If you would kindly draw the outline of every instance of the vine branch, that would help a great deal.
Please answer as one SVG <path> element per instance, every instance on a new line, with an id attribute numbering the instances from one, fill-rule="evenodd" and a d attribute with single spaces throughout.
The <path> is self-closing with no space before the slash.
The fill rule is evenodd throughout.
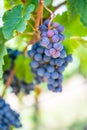
<path id="1" fill-rule="evenodd" d="M 61 7 L 61 6 L 66 4 L 68 2 L 66 1 L 63 2 L 59 4 L 58 5 L 58 6 L 54 7 L 57 9 Z"/>
<path id="2" fill-rule="evenodd" d="M 39 3 L 37 14 L 35 27 L 36 33 L 38 30 L 38 28 L 40 23 L 41 17 L 43 10 L 43 8 L 44 0 L 40 0 Z"/>
<path id="3" fill-rule="evenodd" d="M 3 98 L 5 94 L 8 87 L 9 87 L 12 82 L 12 81 L 14 74 L 14 66 L 11 70 L 10 74 L 6 82 L 2 95 Z"/>

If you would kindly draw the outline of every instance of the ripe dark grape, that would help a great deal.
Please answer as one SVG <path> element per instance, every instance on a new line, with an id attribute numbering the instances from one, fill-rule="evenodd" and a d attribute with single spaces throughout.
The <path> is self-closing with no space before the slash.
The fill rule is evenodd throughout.
<path id="1" fill-rule="evenodd" d="M 10 127 L 13 126 L 16 128 L 20 128 L 22 126 L 20 122 L 20 118 L 19 120 L 20 117 L 19 114 L 10 108 L 9 104 L 8 104 L 4 101 L 5 100 L 0 97 L 0 130 L 10 130 Z"/>

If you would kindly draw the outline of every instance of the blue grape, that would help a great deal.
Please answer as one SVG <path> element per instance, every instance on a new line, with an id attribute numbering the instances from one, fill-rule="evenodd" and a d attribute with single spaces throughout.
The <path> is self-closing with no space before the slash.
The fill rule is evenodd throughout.
<path id="1" fill-rule="evenodd" d="M 16 128 L 20 128 L 22 126 L 20 122 L 20 121 L 19 117 L 20 118 L 19 114 L 12 110 L 8 104 L 0 97 L 0 104 L 3 104 L 1 105 L 0 106 L 0 113 L 3 113 L 1 114 L 0 115 L 0 129 L 3 130 L 10 130 L 11 125 L 12 126 Z"/>
<path id="2" fill-rule="evenodd" d="M 54 72 L 54 70 L 55 70 L 53 66 L 49 65 L 47 67 L 47 71 L 50 73 Z"/>
<path id="3" fill-rule="evenodd" d="M 46 62 L 49 62 L 51 58 L 48 56 L 44 55 L 43 59 L 45 63 Z"/>
<path id="4" fill-rule="evenodd" d="M 45 55 L 47 56 L 51 56 L 49 49 L 45 49 Z"/>
<path id="5" fill-rule="evenodd" d="M 40 47 L 38 47 L 37 50 L 38 53 L 43 54 L 44 52 L 44 48 Z"/>
<path id="6" fill-rule="evenodd" d="M 72 55 L 68 55 L 66 58 L 67 63 L 68 62 L 72 62 Z"/>
<path id="7" fill-rule="evenodd" d="M 45 31 L 44 30 L 41 34 L 41 37 L 46 37 L 47 36 L 47 32 Z"/>
<path id="8" fill-rule="evenodd" d="M 39 68 L 37 69 L 37 73 L 39 76 L 43 76 L 45 72 L 44 68 Z"/>
<path id="9" fill-rule="evenodd" d="M 39 29 L 41 31 L 46 31 L 47 29 L 47 28 L 44 24 L 40 26 Z"/>
<path id="10" fill-rule="evenodd" d="M 39 63 L 36 61 L 32 61 L 30 65 L 31 65 L 32 68 L 38 68 L 39 67 Z"/>
<path id="11" fill-rule="evenodd" d="M 54 79 L 50 78 L 48 80 L 48 85 L 51 85 L 55 82 Z"/>
<path id="12" fill-rule="evenodd" d="M 51 77 L 51 74 L 49 72 L 45 72 L 44 75 L 44 77 L 49 78 Z"/>
<path id="13" fill-rule="evenodd" d="M 55 72 L 52 73 L 51 76 L 53 79 L 58 79 L 59 75 L 59 73 L 55 71 Z"/>
<path id="14" fill-rule="evenodd" d="M 35 53 L 34 59 L 37 61 L 41 61 L 42 59 L 42 55 L 38 53 L 36 55 Z"/>
<path id="15" fill-rule="evenodd" d="M 30 50 L 26 53 L 32 58 L 33 58 L 35 54 L 35 51 L 34 50 Z"/>
<path id="16" fill-rule="evenodd" d="M 63 72 L 65 70 L 65 66 L 63 65 L 58 68 L 58 72 Z"/>
<path id="17" fill-rule="evenodd" d="M 50 21 L 49 19 L 48 19 L 44 21 L 44 23 L 48 28 L 48 25 Z"/>
<path id="18" fill-rule="evenodd" d="M 63 59 L 59 58 L 55 60 L 55 63 L 58 67 L 62 65 L 65 61 Z"/>

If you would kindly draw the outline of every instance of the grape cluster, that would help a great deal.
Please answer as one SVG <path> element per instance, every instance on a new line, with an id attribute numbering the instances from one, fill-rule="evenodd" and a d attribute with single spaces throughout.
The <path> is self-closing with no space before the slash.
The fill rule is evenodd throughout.
<path id="1" fill-rule="evenodd" d="M 43 25 L 40 26 L 41 36 L 41 41 L 37 43 L 35 43 L 32 47 L 32 49 L 28 51 L 28 55 L 32 58 L 32 61 L 30 65 L 31 66 L 31 70 L 35 77 L 34 79 L 36 84 L 38 84 L 42 82 L 47 82 L 48 89 L 54 92 L 60 92 L 62 91 L 63 73 L 63 72 L 68 64 L 68 63 L 72 61 L 72 57 L 71 55 L 67 55 L 65 48 L 61 42 L 64 40 L 64 35 L 62 33 L 64 29 L 64 27 L 59 25 L 58 23 L 51 23 L 51 28 L 52 29 L 48 30 L 48 26 L 49 20 L 46 20 Z"/>
<path id="2" fill-rule="evenodd" d="M 16 94 L 17 94 L 21 91 L 25 93 L 25 94 L 29 94 L 30 92 L 30 91 L 34 90 L 34 83 L 26 83 L 25 81 L 21 80 L 19 80 L 14 74 L 14 77 L 13 77 L 11 85 L 12 91 L 13 92 Z M 15 60 L 18 56 L 19 55 L 23 53 L 17 50 L 13 50 L 9 48 L 7 50 L 10 60 L 11 58 L 12 63 L 11 64 L 11 68 L 10 69 L 5 71 L 3 75 L 4 82 L 5 84 L 8 78 L 13 65 L 14 65 L 14 62 Z"/>
<path id="3" fill-rule="evenodd" d="M 13 79 L 12 80 L 11 86 L 12 90 L 12 92 L 16 94 L 16 95 L 20 93 L 20 91 L 21 91 L 26 94 L 30 94 L 31 93 L 29 92 L 34 90 L 34 85 L 35 87 L 34 83 L 27 83 L 25 82 L 26 81 L 20 80 L 14 75 Z M 4 82 L 5 84 L 7 80 L 10 73 L 10 70 L 6 70 L 8 71 L 5 71 L 3 76 L 4 80 Z"/>
<path id="4" fill-rule="evenodd" d="M 19 117 L 20 117 L 19 114 L 10 108 L 9 104 L 7 104 L 0 96 L 0 130 L 10 130 L 10 127 L 13 126 L 17 128 L 19 128 L 23 125 L 21 125 Z"/>

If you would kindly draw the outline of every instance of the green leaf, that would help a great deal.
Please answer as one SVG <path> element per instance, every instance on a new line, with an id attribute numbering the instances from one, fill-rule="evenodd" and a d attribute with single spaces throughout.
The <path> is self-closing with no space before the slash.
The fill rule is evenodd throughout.
<path id="1" fill-rule="evenodd" d="M 49 6 L 52 2 L 52 0 L 44 0 L 44 4 L 47 6 Z"/>
<path id="2" fill-rule="evenodd" d="M 80 18 L 82 22 L 86 27 L 87 25 L 87 0 L 67 0 L 67 2 L 69 13 L 70 18 L 73 19 L 73 16 L 74 18 L 77 14 L 80 15 Z"/>
<path id="3" fill-rule="evenodd" d="M 87 77 L 87 48 L 86 48 L 82 46 L 79 48 L 78 49 L 75 53 L 77 57 L 78 55 L 78 57 L 80 60 L 80 64 L 79 69 L 82 74 Z"/>
<path id="4" fill-rule="evenodd" d="M 73 20 L 71 21 L 68 20 L 68 15 L 66 11 L 65 13 L 64 13 L 61 15 L 57 15 L 54 19 L 54 21 L 58 22 L 65 27 L 64 36 L 65 34 L 66 40 L 62 43 L 65 45 L 67 52 L 67 53 L 71 53 L 72 52 L 76 49 L 81 45 L 78 40 L 74 39 L 71 38 L 74 37 L 82 37 L 87 36 L 87 28 L 83 26 L 83 25 L 80 21 L 80 20 L 79 16 L 73 18 Z"/>
<path id="5" fill-rule="evenodd" d="M 2 28 L 0 28 L 0 44 L 5 43 L 6 40 L 5 39 L 2 32 Z"/>
<path id="6" fill-rule="evenodd" d="M 9 55 L 5 55 L 4 57 L 4 61 L 3 70 L 5 71 L 9 69 L 10 69 L 11 65 L 11 58 L 10 60 Z"/>
<path id="7" fill-rule="evenodd" d="M 3 20 L 4 24 L 3 29 L 3 33 L 5 38 L 8 39 L 12 38 L 15 30 L 16 30 L 21 33 L 22 32 L 26 29 L 26 20 L 29 20 L 30 19 L 30 15 L 33 10 L 34 10 L 34 6 L 33 5 L 29 5 L 26 9 L 24 13 L 25 14 L 22 14 L 23 8 L 23 6 L 21 5 L 19 5 L 15 7 L 8 11 L 4 13 Z"/>
<path id="8" fill-rule="evenodd" d="M 22 79 L 26 80 L 24 81 L 28 83 L 33 81 L 33 76 L 31 72 L 30 66 L 29 65 L 31 61 L 28 57 L 23 57 L 25 56 L 22 55 L 18 56 L 18 57 L 15 62 L 15 73 L 18 79 L 19 77 L 20 81 Z"/>
<path id="9" fill-rule="evenodd" d="M 0 78 L 2 78 L 3 72 L 4 59 L 4 57 L 7 53 L 6 48 L 4 45 L 5 44 L 0 44 Z"/>
<path id="10" fill-rule="evenodd" d="M 67 12 L 65 12 L 61 15 L 57 15 L 54 19 L 54 21 L 55 21 L 61 24 L 62 25 L 64 25 L 65 29 L 64 33 L 66 37 L 77 36 L 87 36 L 87 28 L 83 26 L 83 25 L 80 21 L 80 20 L 79 16 L 77 16 L 72 19 L 72 21 L 70 21 L 68 20 L 68 16 Z"/>

